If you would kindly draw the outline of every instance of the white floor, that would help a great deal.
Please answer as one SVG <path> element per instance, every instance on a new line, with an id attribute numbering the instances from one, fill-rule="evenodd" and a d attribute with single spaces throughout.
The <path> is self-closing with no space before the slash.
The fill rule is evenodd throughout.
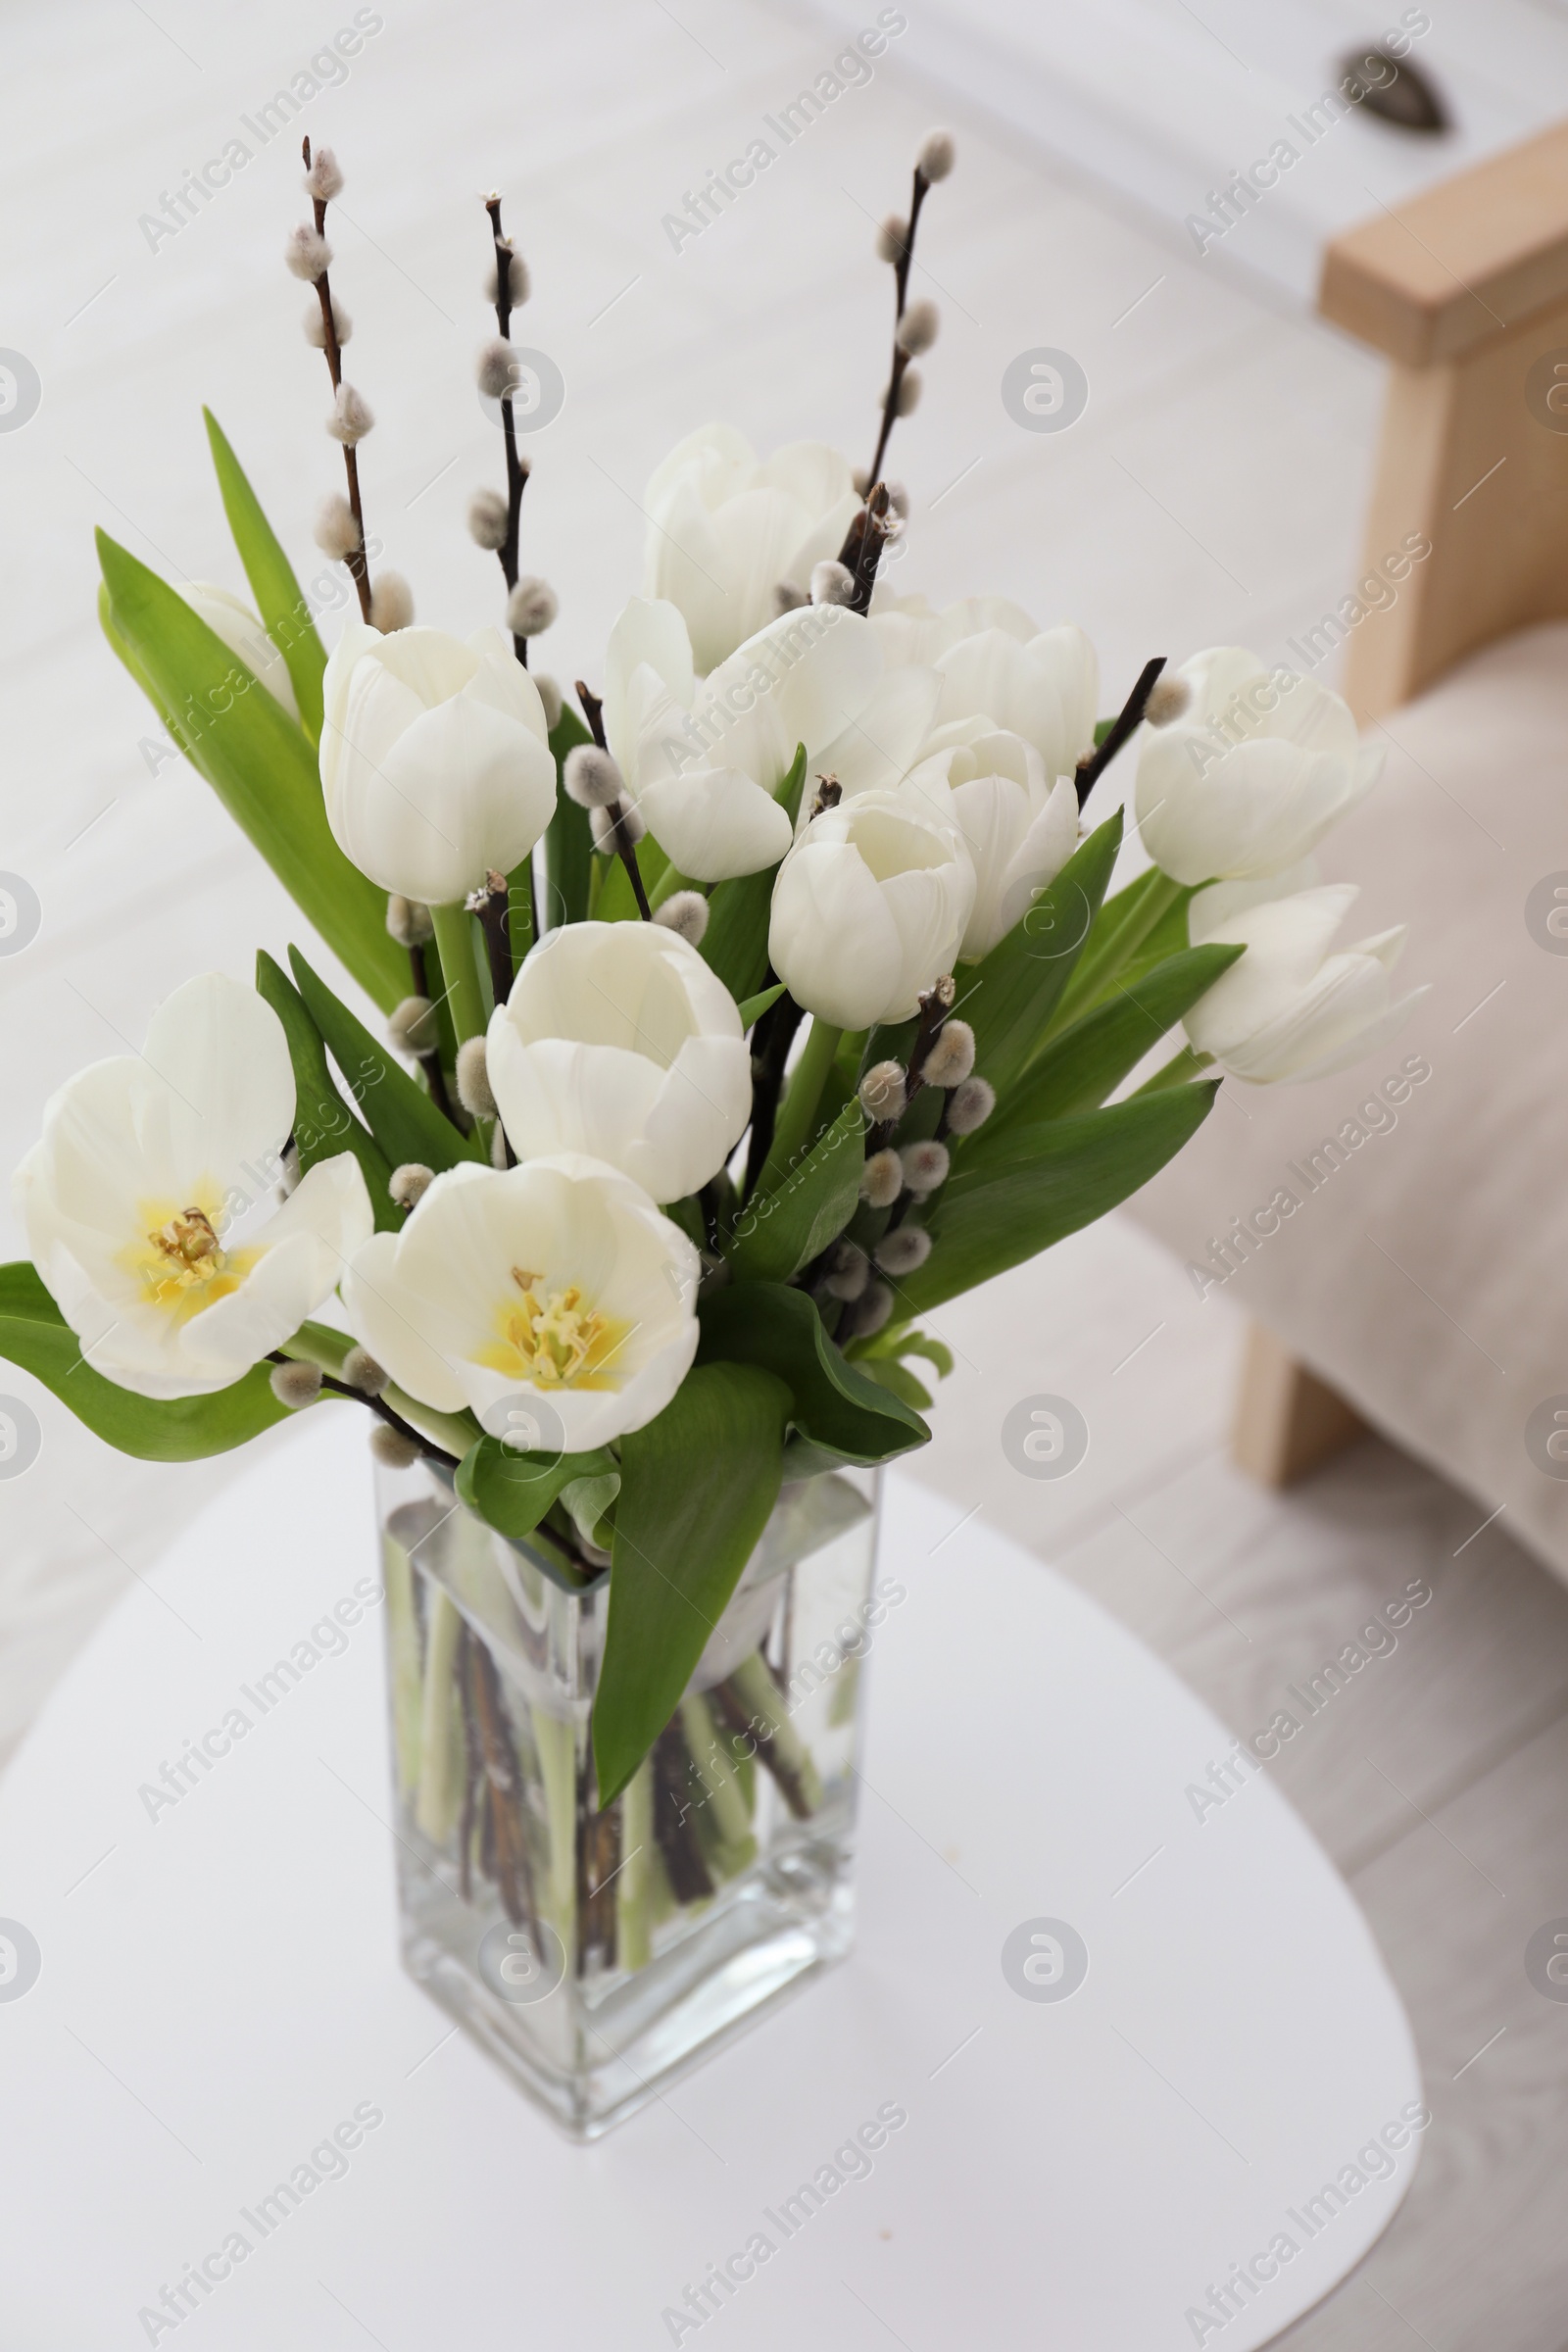
<path id="1" fill-rule="evenodd" d="M 495 614 L 491 570 L 462 533 L 462 505 L 499 457 L 470 384 L 484 237 L 474 190 L 499 183 L 535 277 L 525 333 L 559 360 L 569 388 L 527 493 L 525 561 L 557 582 L 564 609 L 545 665 L 593 679 L 606 627 L 640 572 L 640 486 L 673 440 L 708 416 L 728 416 L 762 446 L 817 435 L 867 455 L 888 324 L 869 222 L 902 195 L 914 137 L 935 118 L 955 122 L 961 165 L 928 208 L 922 261 L 946 320 L 921 408 L 895 445 L 915 504 L 904 577 L 941 596 L 996 589 L 1096 635 L 1110 708 L 1147 655 L 1241 640 L 1269 655 L 1325 610 L 1352 568 L 1380 390 L 1377 365 L 1279 297 L 1261 299 L 998 122 L 922 85 L 895 38 L 869 85 L 845 92 L 729 214 L 673 253 L 662 218 L 831 62 L 836 39 L 815 17 L 736 0 L 607 0 L 589 13 L 413 0 L 294 125 L 336 145 L 350 176 L 335 278 L 356 321 L 351 369 L 382 420 L 363 456 L 368 513 L 429 618 L 466 629 Z M 1263 1496 L 1229 1469 L 1224 1444 L 1240 1327 L 1137 1231 L 1114 1219 L 938 1318 L 960 1359 L 920 1470 L 938 1492 L 932 1541 L 975 1508 L 1063 1566 L 1155 1643 L 1242 1734 L 1413 1578 L 1435 1598 L 1288 1751 L 1279 1779 L 1351 1878 L 1411 2005 L 1438 2121 L 1411 2203 L 1368 2265 L 1292 2338 L 1316 2347 L 1558 2352 L 1568 2335 L 1560 2179 L 1568 2147 L 1568 2013 L 1530 1988 L 1521 1960 L 1530 1931 L 1568 1906 L 1568 1844 L 1558 1793 L 1568 1753 L 1568 1593 L 1435 1479 L 1371 1441 L 1289 1498 Z M 314 500 L 333 483 L 318 360 L 298 338 L 299 291 L 274 258 L 301 202 L 284 137 L 154 254 L 137 220 L 318 52 L 324 20 L 296 0 L 261 12 L 88 0 L 69 17 L 6 21 L 0 188 L 12 233 L 7 336 L 41 371 L 43 408 L 1 445 L 0 680 L 7 743 L 0 864 L 32 880 L 46 912 L 36 944 L 0 967 L 0 1165 L 15 1165 L 62 1073 L 138 1039 L 151 1006 L 189 971 L 279 952 L 298 922 L 198 780 L 141 748 L 158 730 L 95 631 L 93 523 L 168 573 L 239 582 L 208 468 L 198 408 L 213 405 L 303 564 Z M 37 1468 L 0 1489 L 0 1741 L 13 1742 L 90 1627 L 228 1471 L 138 1467 L 106 1452 L 23 1375 L 4 1374 L 45 1426 Z M 996 392 L 1006 361 L 1040 343 L 1074 352 L 1093 387 L 1086 416 L 1060 436 L 1020 433 Z M 1070 1396 L 1091 1425 L 1088 1460 L 1059 1486 L 1018 1478 L 999 1446 L 1007 1407 L 1041 1392 Z"/>

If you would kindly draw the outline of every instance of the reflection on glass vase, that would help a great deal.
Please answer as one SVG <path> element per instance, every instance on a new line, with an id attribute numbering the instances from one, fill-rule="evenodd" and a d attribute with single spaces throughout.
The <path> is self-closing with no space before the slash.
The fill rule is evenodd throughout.
<path id="1" fill-rule="evenodd" d="M 539 1542 L 509 1543 L 456 1501 L 451 1485 L 422 1463 L 399 1472 L 378 1467 L 404 1959 L 411 1973 L 574 2137 L 595 2138 L 851 1942 L 860 1665 L 898 1586 L 872 1587 L 877 1494 L 870 1474 L 836 1471 L 787 1485 L 675 1713 L 620 1798 L 598 1811 L 589 1724 L 609 1614 L 609 1572 L 585 1578 Z"/>

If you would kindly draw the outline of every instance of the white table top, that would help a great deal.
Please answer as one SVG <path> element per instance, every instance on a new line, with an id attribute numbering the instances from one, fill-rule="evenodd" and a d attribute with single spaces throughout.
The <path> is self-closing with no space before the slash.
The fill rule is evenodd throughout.
<path id="1" fill-rule="evenodd" d="M 324 1411 L 237 1482 L 110 1618 L 57 1690 L 0 1788 L 0 1912 L 35 1936 L 42 1966 L 22 1997 L 0 1997 L 0 2293 L 9 2339 L 35 2352 L 112 2352 L 178 2332 L 144 2316 L 192 2265 L 213 2257 L 200 2339 L 230 2352 L 335 2352 L 368 2337 L 389 2352 L 510 2341 L 591 2352 L 693 2339 L 663 2314 L 760 2230 L 774 2252 L 704 2324 L 736 2347 L 1048 2345 L 1057 2352 L 1159 2352 L 1198 2341 L 1246 2352 L 1284 2329 L 1351 2269 L 1392 2219 L 1418 2161 L 1420 2082 L 1406 2019 L 1358 1910 L 1311 1837 L 1261 1774 L 1200 1815 L 1188 1791 L 1231 1746 L 1219 1723 L 1147 1651 L 1064 1581 L 906 1481 L 889 1480 L 881 1567 L 908 1587 L 876 1638 L 856 1954 L 593 2149 L 566 2144 L 399 1970 L 395 1941 L 378 1621 L 374 1611 L 170 1806 L 140 1793 L 375 1566 L 368 1459 L 358 1417 Z M 1065 2000 L 1021 1998 L 1003 1974 L 1006 1938 L 1042 1919 L 1067 1922 L 1088 1947 L 1088 1976 Z M 907 2118 L 790 2238 L 767 2217 L 889 2105 Z M 255 2208 L 359 2111 L 359 2142 L 264 2236 Z M 1209 2292 L 1263 2255 L 1224 2321 Z M 1388 2125 L 1398 2154 L 1365 2153 Z"/>

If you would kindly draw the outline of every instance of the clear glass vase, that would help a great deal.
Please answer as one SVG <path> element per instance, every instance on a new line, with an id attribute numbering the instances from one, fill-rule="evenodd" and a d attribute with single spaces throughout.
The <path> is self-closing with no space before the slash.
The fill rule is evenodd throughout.
<path id="1" fill-rule="evenodd" d="M 788 1990 L 847 1952 L 852 1933 L 852 1874 L 862 1661 L 899 1587 L 873 1584 L 877 1490 L 870 1474 L 837 1471 L 787 1485 L 675 1713 L 622 1796 L 599 1812 L 589 1726 L 608 1619 L 609 1572 L 580 1577 L 541 1540 L 507 1542 L 466 1509 L 436 1470 L 376 1470 L 384 1570 L 403 1951 L 407 1969 L 573 2137 L 599 2136 Z"/>

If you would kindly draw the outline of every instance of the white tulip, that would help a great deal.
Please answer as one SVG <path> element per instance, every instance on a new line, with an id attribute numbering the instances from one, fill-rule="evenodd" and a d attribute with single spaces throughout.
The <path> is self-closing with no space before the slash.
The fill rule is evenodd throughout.
<path id="1" fill-rule="evenodd" d="M 927 744 L 926 756 L 906 781 L 905 791 L 921 791 L 943 776 L 950 791 L 947 810 L 962 832 L 976 875 L 975 899 L 959 953 L 960 961 L 978 961 L 1014 927 L 1074 853 L 1080 833 L 1078 793 L 1070 775 L 1049 778 L 1038 751 L 1021 736 L 992 728 L 981 718 L 939 728 Z"/>
<path id="2" fill-rule="evenodd" d="M 487 1045 L 488 1076 L 507 1133 L 519 1160 L 577 1152 L 617 1168 L 661 1203 L 692 1195 L 724 1165 L 749 1121 L 752 1102 L 751 1058 L 733 997 L 695 949 L 675 931 L 656 922 L 573 922 L 547 935 L 525 957 L 507 1003 L 491 1017 Z"/>
<path id="3" fill-rule="evenodd" d="M 172 1399 L 223 1390 L 290 1338 L 334 1291 L 347 1256 L 368 1238 L 374 1221 L 360 1166 L 348 1152 L 314 1166 L 276 1211 L 258 1220 L 250 1214 L 270 1200 L 283 1169 L 282 1148 L 295 1122 L 296 1089 L 281 1022 L 256 993 L 220 974 L 185 983 L 154 1014 L 144 1054 L 99 1061 L 67 1082 L 46 1106 L 42 1138 L 16 1172 L 14 1200 L 34 1264 L 94 1370 L 143 1396 Z"/>
<path id="4" fill-rule="evenodd" d="M 1197 656 L 1176 674 L 1191 690 L 1191 702 L 1179 720 L 1142 730 L 1136 791 L 1138 816 L 1146 848 L 1167 874 L 1186 884 L 1273 874 L 1298 859 L 1372 787 L 1384 764 L 1381 751 L 1359 749 L 1354 721 L 1344 700 L 1314 681 L 1265 667 L 1243 649 L 1221 648 Z"/>
<path id="5" fill-rule="evenodd" d="M 1022 610 L 1005 599 L 971 599 L 935 613 L 923 599 L 901 600 L 873 613 L 872 623 L 890 662 L 932 668 L 941 680 L 934 721 L 940 725 L 984 715 L 996 728 L 1020 735 L 1037 749 L 1049 778 L 1071 774 L 1093 745 L 1100 691 L 1098 657 L 1086 633 L 1071 623 L 1041 632 Z"/>
<path id="6" fill-rule="evenodd" d="M 296 722 L 299 717 L 298 705 L 284 657 L 269 635 L 257 614 L 239 599 L 220 587 L 205 582 L 191 582 L 180 592 L 190 608 Z"/>
<path id="7" fill-rule="evenodd" d="M 975 898 L 975 872 L 958 826 L 919 791 L 858 795 L 816 816 L 784 862 L 774 886 L 769 932 L 770 964 L 798 1003 L 823 1020 L 851 1030 L 913 1015 L 920 994 L 954 967 Z"/>
<path id="8" fill-rule="evenodd" d="M 351 619 L 326 664 L 320 768 L 328 824 L 345 855 L 380 887 L 432 906 L 460 903 L 492 868 L 508 873 L 528 855 L 555 813 L 557 780 L 539 690 L 500 631 L 487 627 L 466 643 L 435 628 L 412 626 L 388 635 Z"/>
<path id="9" fill-rule="evenodd" d="M 1241 1079 L 1259 1084 L 1307 1081 L 1343 1070 L 1382 1044 L 1397 1030 L 1424 988 L 1396 1001 L 1389 978 L 1407 935 L 1403 926 L 1365 939 L 1349 950 L 1330 954 L 1330 944 L 1359 893 L 1354 885 L 1327 885 L 1272 900 L 1263 896 L 1268 884 L 1224 884 L 1202 891 L 1190 903 L 1189 931 L 1193 945 L 1242 941 L 1248 950 L 1189 1010 L 1184 1024 L 1190 1045 Z"/>
<path id="10" fill-rule="evenodd" d="M 492 1434 L 519 1439 L 524 1449 L 574 1452 L 592 1449 L 646 1424 L 670 1400 L 692 1363 L 700 1336 L 695 1307 L 701 1261 L 694 1247 L 631 1180 L 602 1162 L 570 1153 L 528 1161 L 505 1173 L 466 1162 L 435 1178 L 400 1232 L 376 1235 L 358 1251 L 343 1289 L 351 1328 L 399 1387 L 437 1411 L 470 1408 Z"/>
<path id="11" fill-rule="evenodd" d="M 1006 598 L 970 598 L 936 611 L 923 595 L 900 598 L 885 592 L 885 577 L 881 575 L 872 602 L 871 616 L 891 662 L 926 664 L 963 640 L 987 630 L 996 629 L 1023 645 L 1040 633 L 1025 610 Z"/>
<path id="12" fill-rule="evenodd" d="M 787 581 L 805 591 L 817 562 L 837 558 L 859 503 L 846 460 L 823 444 L 794 443 L 760 464 L 747 440 L 730 427 L 712 423 L 689 435 L 658 467 L 646 489 L 645 597 L 671 601 L 686 619 L 698 669 L 709 672 L 764 626 L 776 613 L 775 587 Z"/>
<path id="13" fill-rule="evenodd" d="M 607 653 L 604 709 L 607 739 L 640 816 L 680 872 L 709 883 L 761 870 L 782 858 L 793 837 L 789 815 L 774 797 L 804 742 L 812 769 L 872 705 L 882 678 L 882 657 L 868 621 L 833 605 L 787 612 L 762 629 L 699 686 L 684 621 L 672 604 L 633 599 L 613 625 Z"/>

